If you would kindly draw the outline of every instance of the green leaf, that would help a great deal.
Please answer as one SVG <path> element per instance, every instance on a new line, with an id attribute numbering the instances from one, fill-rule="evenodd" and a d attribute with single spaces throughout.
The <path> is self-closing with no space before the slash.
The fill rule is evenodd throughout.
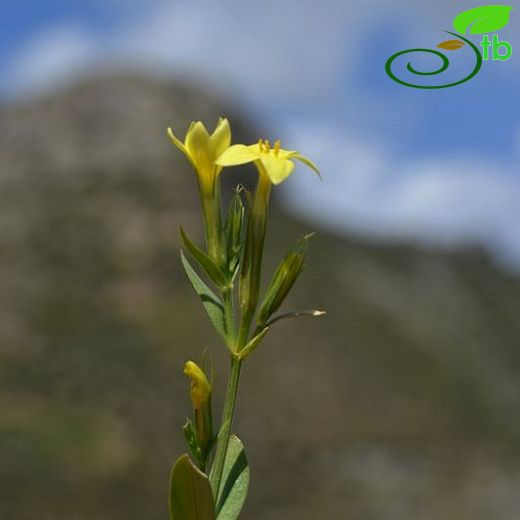
<path id="1" fill-rule="evenodd" d="M 265 326 L 261 331 L 261 332 L 254 336 L 244 348 L 238 352 L 238 355 L 241 360 L 245 359 L 261 342 L 268 331 L 269 327 Z"/>
<path id="2" fill-rule="evenodd" d="M 184 454 L 177 460 L 172 469 L 170 481 L 169 509 L 171 520 L 216 520 L 214 500 L 209 482 L 208 477 L 197 468 L 190 459 L 188 454 Z"/>
<path id="3" fill-rule="evenodd" d="M 207 274 L 212 281 L 219 287 L 223 287 L 227 285 L 226 278 L 219 268 L 207 254 L 190 240 L 185 233 L 182 227 L 180 227 L 180 235 L 185 246 L 190 253 L 197 261 Z"/>
<path id="4" fill-rule="evenodd" d="M 277 316 L 270 320 L 267 324 L 268 327 L 279 321 L 287 319 L 301 317 L 305 316 L 316 317 L 326 314 L 326 311 L 320 310 L 303 310 L 301 311 L 284 313 Z"/>
<path id="5" fill-rule="evenodd" d="M 469 34 L 482 34 L 496 31 L 507 25 L 509 21 L 510 12 L 513 8 L 509 6 L 501 5 L 488 5 L 474 8 L 463 12 L 457 15 L 453 21 L 453 25 L 456 31 L 464 35 L 469 28 Z"/>
<path id="6" fill-rule="evenodd" d="M 222 338 L 227 341 L 224 322 L 224 309 L 221 301 L 198 275 L 186 258 L 182 250 L 181 251 L 181 260 L 184 267 L 185 271 L 195 290 L 199 296 L 208 315 L 215 328 Z"/>
<path id="7" fill-rule="evenodd" d="M 232 434 L 230 438 L 223 470 L 222 483 L 217 504 L 217 520 L 236 520 L 239 516 L 247 495 L 250 477 L 250 471 L 244 447 L 238 437 Z"/>

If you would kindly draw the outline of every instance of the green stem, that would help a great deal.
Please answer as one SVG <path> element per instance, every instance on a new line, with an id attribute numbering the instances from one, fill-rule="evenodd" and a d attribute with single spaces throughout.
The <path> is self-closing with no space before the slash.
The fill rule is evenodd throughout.
<path id="1" fill-rule="evenodd" d="M 258 302 L 259 296 L 264 244 L 267 225 L 267 217 L 271 188 L 271 181 L 260 161 L 256 161 L 259 173 L 258 180 L 249 215 L 239 283 L 240 304 L 242 315 L 239 337 L 237 346 L 239 350 L 245 346 L 247 340 Z"/>
<path id="2" fill-rule="evenodd" d="M 238 352 L 247 344 L 252 320 L 254 316 L 254 312 L 249 312 L 243 316 L 240 325 L 239 336 L 237 344 L 237 348 Z"/>
<path id="3" fill-rule="evenodd" d="M 239 283 L 240 305 L 242 315 L 238 340 L 236 340 L 232 290 L 228 289 L 223 291 L 225 318 L 228 340 L 234 352 L 239 352 L 246 344 L 258 301 L 262 259 L 267 220 L 267 212 L 271 188 L 271 182 L 261 163 L 257 161 L 259 172 L 259 177 L 249 218 L 243 263 Z M 233 418 L 236 405 L 241 367 L 241 361 L 234 353 L 231 358 L 231 364 L 220 431 L 217 440 L 216 450 L 210 477 L 210 481 L 216 504 L 218 502 L 227 451 L 232 428 Z"/>
<path id="4" fill-rule="evenodd" d="M 228 446 L 231 433 L 233 419 L 237 398 L 239 381 L 241 368 L 241 361 L 232 355 L 230 371 L 223 411 L 221 430 L 218 435 L 216 451 L 210 477 L 211 485 L 216 503 L 218 500 L 219 493 Z"/>
<path id="5" fill-rule="evenodd" d="M 221 239 L 221 219 L 219 201 L 216 197 L 203 194 L 201 194 L 204 220 L 204 226 L 207 250 L 210 257 L 219 267 L 222 265 Z"/>
<path id="6" fill-rule="evenodd" d="M 227 288 L 222 291 L 222 295 L 224 304 L 224 317 L 227 340 L 228 347 L 235 351 L 235 347 L 236 349 L 235 340 L 236 336 L 235 325 L 233 298 L 232 288 Z"/>

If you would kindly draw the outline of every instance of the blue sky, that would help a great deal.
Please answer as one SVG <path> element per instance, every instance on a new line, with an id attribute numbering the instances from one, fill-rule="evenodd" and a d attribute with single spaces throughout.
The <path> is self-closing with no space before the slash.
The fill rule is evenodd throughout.
<path id="1" fill-rule="evenodd" d="M 449 36 L 441 31 L 451 29 L 451 21 L 458 12 L 484 3 L 397 0 L 393 1 L 295 0 L 254 2 L 245 0 L 90 0 L 85 2 L 20 0 L 0 3 L 0 19 L 4 22 L 0 38 L 0 95 L 6 98 L 35 95 L 81 77 L 85 72 L 118 65 L 166 75 L 191 77 L 235 100 L 273 131 L 272 137 L 282 136 L 286 145 L 310 155 L 322 168 L 326 182 L 321 183 L 300 170 L 282 187 L 287 205 L 303 216 L 337 230 L 346 229 L 375 237 L 405 239 L 446 246 L 475 242 L 487 246 L 500 260 L 520 265 L 519 201 L 520 197 L 520 66 L 515 47 L 520 49 L 520 15 L 513 11 L 509 25 L 500 31 L 500 37 L 513 43 L 513 57 L 507 62 L 487 62 L 475 79 L 458 87 L 434 91 L 407 88 L 391 81 L 383 70 L 386 59 L 396 51 L 416 47 L 432 47 Z M 451 78 L 471 66 L 471 54 L 464 49 L 449 54 L 454 64 L 447 77 Z"/>
<path id="2" fill-rule="evenodd" d="M 121 11 L 114 3 L 92 0 L 84 2 L 32 0 L 15 0 L 0 3 L 0 20 L 2 20 L 2 26 L 0 54 L 3 62 L 8 60 L 10 54 L 20 49 L 26 41 L 46 28 L 61 23 L 68 23 L 73 20 L 89 26 L 93 31 L 97 30 L 101 32 L 110 30 L 110 26 L 120 20 Z"/>

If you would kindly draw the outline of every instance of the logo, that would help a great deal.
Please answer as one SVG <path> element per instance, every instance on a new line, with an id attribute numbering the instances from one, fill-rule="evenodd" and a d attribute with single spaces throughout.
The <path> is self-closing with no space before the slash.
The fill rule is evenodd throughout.
<path id="1" fill-rule="evenodd" d="M 441 65 L 433 71 L 422 71 L 415 68 L 410 61 L 406 64 L 406 68 L 408 72 L 414 75 L 426 78 L 441 74 L 449 68 L 450 62 L 446 54 L 438 50 L 422 48 L 415 48 L 401 51 L 394 54 L 387 60 L 385 67 L 386 73 L 391 79 L 400 84 L 409 87 L 423 89 L 439 89 L 457 86 L 468 81 L 478 74 L 484 61 L 506 61 L 512 57 L 512 46 L 508 41 L 500 40 L 497 34 L 490 34 L 501 29 L 507 25 L 512 7 L 503 5 L 489 5 L 474 8 L 460 13 L 453 19 L 453 26 L 456 32 L 444 31 L 456 39 L 449 39 L 438 44 L 436 48 L 445 51 L 455 51 L 461 49 L 468 49 L 473 53 L 475 62 L 473 69 L 462 79 L 436 85 L 416 84 L 399 78 L 393 71 L 394 62 L 402 56 L 411 53 L 424 53 L 441 59 Z M 464 34 L 468 33 L 472 35 L 482 35 L 479 47 Z"/>

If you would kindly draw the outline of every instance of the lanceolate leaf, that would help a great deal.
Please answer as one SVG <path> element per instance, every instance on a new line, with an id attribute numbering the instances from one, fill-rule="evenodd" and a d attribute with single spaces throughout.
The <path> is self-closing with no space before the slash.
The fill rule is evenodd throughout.
<path id="1" fill-rule="evenodd" d="M 224 466 L 221 489 L 217 503 L 217 520 L 234 520 L 238 519 L 247 495 L 250 477 L 250 471 L 244 447 L 241 441 L 235 435 L 231 435 Z"/>
<path id="2" fill-rule="evenodd" d="M 187 454 L 183 454 L 175 463 L 171 473 L 169 503 L 170 516 L 171 520 L 216 520 L 214 500 L 210 485 L 207 476 L 198 469 L 194 465 Z"/>
<path id="3" fill-rule="evenodd" d="M 218 333 L 222 336 L 224 340 L 227 340 L 225 331 L 224 320 L 224 309 L 221 301 L 198 275 L 189 263 L 181 249 L 181 260 L 184 267 L 185 271 L 195 290 L 201 299 L 205 309 L 210 319 Z"/>
<path id="4" fill-rule="evenodd" d="M 317 317 L 326 314 L 326 311 L 320 310 L 302 310 L 304 311 L 290 312 L 278 315 L 271 319 L 267 324 L 268 327 L 279 321 L 287 319 L 300 317 L 304 316 Z"/>
<path id="5" fill-rule="evenodd" d="M 223 274 L 218 267 L 209 256 L 190 240 L 185 233 L 182 227 L 180 227 L 180 232 L 182 240 L 185 246 L 205 271 L 213 282 L 220 287 L 226 286 L 226 280 Z"/>
<path id="6" fill-rule="evenodd" d="M 267 333 L 269 329 L 266 325 L 257 335 L 252 338 L 249 342 L 243 349 L 239 351 L 238 355 L 240 359 L 244 359 L 260 344 L 264 337 Z"/>
<path id="7" fill-rule="evenodd" d="M 456 16 L 453 21 L 453 25 L 456 31 L 461 34 L 465 34 L 468 29 L 470 34 L 482 34 L 497 31 L 507 25 L 509 21 L 510 11 L 514 8 L 504 5 L 488 5 L 474 8 L 463 12 Z"/>

